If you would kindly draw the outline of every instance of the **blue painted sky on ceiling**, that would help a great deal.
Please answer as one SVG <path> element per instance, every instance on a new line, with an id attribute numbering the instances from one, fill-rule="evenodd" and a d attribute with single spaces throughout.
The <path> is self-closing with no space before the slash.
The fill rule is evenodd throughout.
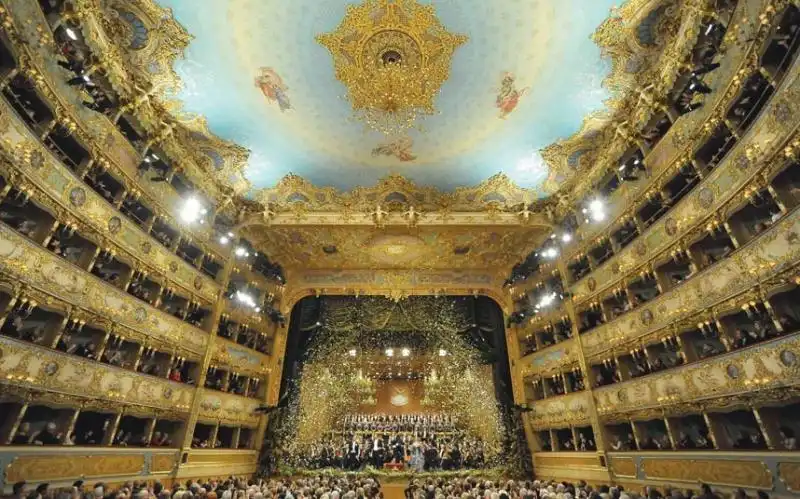
<path id="1" fill-rule="evenodd" d="M 496 173 L 503 172 L 520 186 L 539 190 L 548 173 L 537 150 L 578 131 L 585 116 L 600 108 L 608 95 L 600 84 L 611 68 L 589 38 L 617 0 L 433 0 L 438 18 L 449 32 L 468 35 L 469 40 L 455 50 L 449 80 L 445 82 L 435 104 L 439 113 L 422 121 L 423 130 L 411 130 L 408 141 L 396 148 L 377 149 L 388 140 L 353 120 L 346 89 L 335 77 L 332 56 L 314 37 L 334 30 L 344 18 L 347 0 L 158 0 L 164 6 L 172 9 L 177 20 L 195 37 L 176 69 L 185 84 L 178 97 L 187 112 L 205 115 L 212 132 L 252 150 L 246 175 L 256 188 L 271 187 L 290 171 L 316 184 L 348 190 L 360 185 L 370 185 L 390 173 L 402 174 L 419 184 L 447 190 L 480 183 Z M 496 100 L 505 73 L 512 73 L 516 89 L 524 92 L 515 109 L 502 119 Z M 269 98 L 253 83 L 264 67 L 271 68 L 265 77 L 281 89 Z"/>

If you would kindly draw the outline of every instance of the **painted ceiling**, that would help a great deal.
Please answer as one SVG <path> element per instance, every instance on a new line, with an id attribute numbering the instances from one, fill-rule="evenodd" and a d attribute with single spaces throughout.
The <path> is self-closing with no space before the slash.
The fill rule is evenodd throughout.
<path id="1" fill-rule="evenodd" d="M 158 0 L 161 5 L 172 9 L 177 20 L 195 37 L 175 69 L 184 83 L 178 96 L 185 112 L 206 116 L 210 131 L 251 150 L 246 174 L 255 189 L 271 187 L 291 171 L 316 185 L 348 190 L 373 183 L 389 174 L 400 174 L 419 184 L 443 190 L 475 185 L 500 172 L 535 195 L 545 196 L 543 184 L 550 173 L 538 150 L 578 132 L 585 117 L 602 108 L 607 95 L 601 83 L 611 69 L 590 37 L 617 0 L 420 0 L 420 4 L 430 4 L 446 32 L 466 37 L 453 53 L 448 75 L 435 99 L 436 114 L 424 119 L 404 137 L 386 137 L 353 119 L 347 88 L 337 79 L 332 54 L 316 37 L 335 31 L 347 14 L 348 0 L 203 0 L 201 8 L 196 0 Z"/>

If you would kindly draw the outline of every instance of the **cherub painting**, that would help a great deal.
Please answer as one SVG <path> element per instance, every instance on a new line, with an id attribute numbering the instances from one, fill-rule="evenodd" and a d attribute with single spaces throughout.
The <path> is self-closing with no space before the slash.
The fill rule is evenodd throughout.
<path id="1" fill-rule="evenodd" d="M 516 88 L 514 75 L 507 71 L 503 76 L 496 100 L 496 106 L 500 111 L 499 118 L 504 119 L 515 110 L 521 98 L 527 91 L 527 87 L 520 90 Z"/>
<path id="2" fill-rule="evenodd" d="M 409 136 L 404 136 L 392 142 L 381 144 L 376 147 L 372 150 L 372 156 L 393 156 L 403 162 L 408 162 L 416 160 L 416 156 L 412 154 L 411 149 L 413 146 L 413 141 Z"/>
<path id="3" fill-rule="evenodd" d="M 255 84 L 262 92 L 266 98 L 273 102 L 277 102 L 282 113 L 293 108 L 287 94 L 288 87 L 285 84 L 282 79 L 272 68 L 266 67 L 261 67 L 258 74 L 255 79 Z"/>

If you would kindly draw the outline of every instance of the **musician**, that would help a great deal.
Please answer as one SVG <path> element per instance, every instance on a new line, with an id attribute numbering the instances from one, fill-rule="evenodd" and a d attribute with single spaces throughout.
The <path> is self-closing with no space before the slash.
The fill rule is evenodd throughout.
<path id="1" fill-rule="evenodd" d="M 385 461 L 385 450 L 384 441 L 381 437 L 376 435 L 373 440 L 372 455 L 373 466 L 377 469 L 381 469 Z"/>
<path id="2" fill-rule="evenodd" d="M 350 470 L 355 470 L 360 466 L 361 448 L 354 435 L 351 441 L 347 446 L 346 461 L 345 467 Z"/>

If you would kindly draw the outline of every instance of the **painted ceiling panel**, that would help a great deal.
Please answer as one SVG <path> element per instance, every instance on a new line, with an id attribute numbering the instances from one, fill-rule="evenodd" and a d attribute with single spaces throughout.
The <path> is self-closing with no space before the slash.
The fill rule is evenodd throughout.
<path id="1" fill-rule="evenodd" d="M 611 68 L 589 36 L 607 16 L 615 0 L 443 0 L 418 2 L 432 7 L 446 31 L 468 37 L 453 53 L 449 75 L 435 99 L 436 114 L 417 121 L 418 127 L 393 137 L 369 129 L 354 118 L 346 87 L 336 78 L 332 54 L 315 37 L 335 31 L 346 15 L 349 2 L 341 0 L 204 0 L 200 9 L 197 0 L 159 0 L 160 4 L 172 9 L 177 20 L 195 37 L 176 69 L 184 84 L 179 96 L 184 112 L 205 115 L 212 132 L 252 150 L 246 175 L 255 188 L 271 187 L 291 171 L 316 185 L 348 190 L 360 185 L 370 185 L 389 174 L 400 174 L 419 184 L 446 190 L 477 184 L 501 171 L 536 195 L 547 195 L 541 188 L 549 173 L 538 152 L 543 147 L 577 132 L 586 116 L 602 108 L 607 93 L 600 84 Z"/>

